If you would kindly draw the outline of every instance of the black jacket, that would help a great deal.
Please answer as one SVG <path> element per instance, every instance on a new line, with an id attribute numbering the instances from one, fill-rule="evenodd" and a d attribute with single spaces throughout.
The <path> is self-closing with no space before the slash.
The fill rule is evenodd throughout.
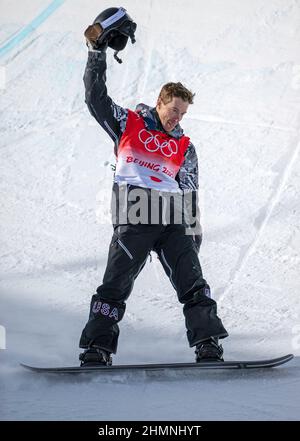
<path id="1" fill-rule="evenodd" d="M 87 63 L 84 75 L 85 95 L 85 101 L 91 114 L 97 121 L 112 139 L 114 143 L 115 155 L 117 152 L 119 143 L 126 126 L 128 110 L 116 104 L 107 93 L 106 80 L 106 71 L 107 67 L 106 60 L 106 52 L 94 51 L 89 51 Z M 198 163 L 196 151 L 194 145 L 190 142 L 185 154 L 185 159 L 176 177 L 179 187 L 183 193 L 188 192 L 193 194 L 193 198 L 194 204 L 197 199 L 198 181 Z M 154 130 L 164 131 L 155 108 L 151 108 L 144 104 L 139 104 L 135 110 L 139 112 L 143 119 L 147 128 Z M 170 135 L 176 138 L 183 136 L 183 131 L 179 124 L 178 124 Z M 114 191 L 118 192 L 117 184 L 114 184 Z"/>

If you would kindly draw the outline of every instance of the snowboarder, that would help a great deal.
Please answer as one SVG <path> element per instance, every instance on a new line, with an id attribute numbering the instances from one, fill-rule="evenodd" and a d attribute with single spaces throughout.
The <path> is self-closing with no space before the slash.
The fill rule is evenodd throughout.
<path id="1" fill-rule="evenodd" d="M 195 147 L 184 133 L 179 123 L 193 101 L 194 94 L 180 83 L 167 83 L 162 87 L 155 108 L 140 103 L 134 111 L 119 106 L 107 95 L 106 80 L 106 51 L 108 47 L 115 50 L 115 60 L 121 62 L 116 53 L 125 47 L 129 37 L 134 44 L 136 25 L 123 8 L 109 8 L 102 12 L 85 31 L 86 42 L 89 50 L 84 78 L 86 103 L 90 112 L 114 142 L 116 165 L 113 187 L 113 235 L 109 249 L 108 261 L 102 285 L 98 287 L 91 300 L 89 320 L 81 333 L 80 347 L 86 350 L 80 355 L 81 365 L 100 364 L 112 364 L 111 354 L 116 354 L 119 332 L 119 323 L 124 316 L 126 304 L 136 278 L 144 266 L 151 250 L 156 253 L 182 304 L 189 345 L 196 348 L 196 361 L 218 360 L 223 362 L 223 350 L 217 339 L 228 337 L 227 332 L 217 314 L 217 306 L 210 294 L 210 288 L 203 276 L 198 256 L 202 236 L 198 216 L 192 217 L 197 211 L 198 168 Z M 166 213 L 166 201 L 170 202 Z"/>

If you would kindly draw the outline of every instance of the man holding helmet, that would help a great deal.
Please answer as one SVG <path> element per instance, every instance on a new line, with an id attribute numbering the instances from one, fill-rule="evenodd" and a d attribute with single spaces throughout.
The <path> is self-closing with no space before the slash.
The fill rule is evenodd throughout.
<path id="1" fill-rule="evenodd" d="M 196 348 L 196 361 L 222 361 L 223 350 L 217 339 L 227 337 L 227 332 L 217 314 L 217 305 L 210 295 L 210 288 L 203 276 L 198 257 L 201 240 L 201 229 L 199 220 L 192 215 L 197 209 L 198 167 L 195 148 L 188 137 L 184 135 L 179 123 L 193 101 L 194 94 L 180 83 L 167 83 L 162 88 L 154 108 L 139 103 L 134 111 L 118 106 L 108 95 L 106 85 L 106 51 L 108 47 L 115 50 L 114 58 L 119 62 L 118 51 L 124 49 L 129 39 L 134 44 L 136 25 L 124 8 L 109 8 L 102 12 L 86 30 L 85 35 L 89 53 L 84 78 L 86 93 L 86 102 L 91 113 L 113 141 L 117 163 L 114 178 L 113 190 L 114 202 L 113 219 L 114 231 L 109 250 L 107 266 L 102 283 L 92 297 L 89 318 L 80 338 L 80 347 L 86 350 L 80 355 L 81 366 L 96 364 L 112 364 L 111 354 L 116 353 L 119 333 L 118 324 L 125 314 L 126 303 L 136 278 L 144 266 L 151 250 L 155 251 L 182 304 L 189 345 Z M 170 200 L 166 215 L 165 200 Z"/>

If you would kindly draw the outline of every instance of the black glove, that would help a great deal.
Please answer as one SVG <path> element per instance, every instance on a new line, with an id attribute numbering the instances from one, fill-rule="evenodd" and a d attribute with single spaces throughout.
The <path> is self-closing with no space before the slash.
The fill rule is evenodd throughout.
<path id="1" fill-rule="evenodd" d="M 202 242 L 202 234 L 197 234 L 199 235 L 194 234 L 193 237 L 193 238 L 197 252 L 199 253 L 201 244 Z"/>

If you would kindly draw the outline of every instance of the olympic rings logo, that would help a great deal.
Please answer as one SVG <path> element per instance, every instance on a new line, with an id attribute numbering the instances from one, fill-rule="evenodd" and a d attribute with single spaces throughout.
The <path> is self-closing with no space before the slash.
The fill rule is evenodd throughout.
<path id="1" fill-rule="evenodd" d="M 161 152 L 164 156 L 169 157 L 170 157 L 174 154 L 178 154 L 178 146 L 175 140 L 171 139 L 167 141 L 160 142 L 158 138 L 158 134 L 154 135 L 150 132 L 145 129 L 142 129 L 139 133 L 138 135 L 139 139 L 143 144 L 146 150 L 150 152 L 155 152 L 159 150 L 159 148 Z"/>

